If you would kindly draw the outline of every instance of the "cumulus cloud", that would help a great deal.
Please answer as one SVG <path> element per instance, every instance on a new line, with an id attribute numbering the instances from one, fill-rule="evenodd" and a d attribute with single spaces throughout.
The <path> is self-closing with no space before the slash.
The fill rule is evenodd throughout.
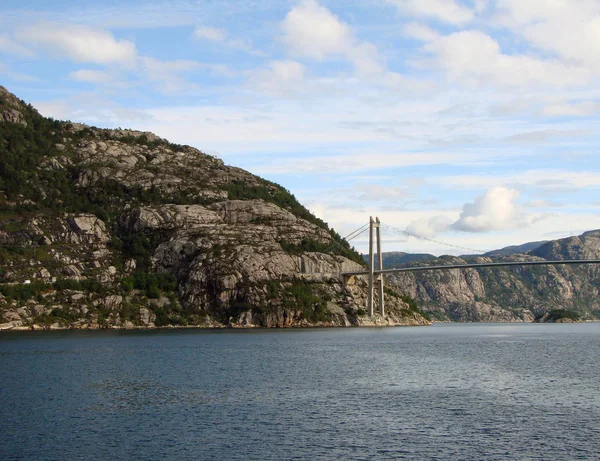
<path id="1" fill-rule="evenodd" d="M 489 189 L 482 195 L 478 197 L 472 202 L 464 204 L 462 211 L 458 219 L 454 222 L 446 216 L 440 215 L 429 218 L 421 218 L 410 223 L 405 230 L 410 233 L 429 238 L 435 237 L 438 233 L 450 230 L 456 230 L 465 232 L 482 233 L 493 231 L 515 229 L 526 226 L 532 221 L 518 201 L 519 195 L 518 191 L 504 187 L 494 187 Z"/>
<path id="2" fill-rule="evenodd" d="M 600 3 L 596 0 L 565 1 L 531 0 L 499 0 L 496 5 L 497 13 L 496 19 L 498 23 L 516 32 L 526 39 L 529 43 L 538 49 L 554 53 L 563 60 L 575 62 L 581 65 L 596 67 L 596 71 L 600 71 Z"/>
<path id="3" fill-rule="evenodd" d="M 315 0 L 304 0 L 292 9 L 286 16 L 281 25 L 283 33 L 281 40 L 291 54 L 295 56 L 321 60 L 328 58 L 344 59 L 350 61 L 359 72 L 367 74 L 383 72 L 377 48 L 370 43 L 357 40 L 351 28 L 326 8 L 322 6 Z"/>
<path id="4" fill-rule="evenodd" d="M 352 47 L 354 40 L 352 33 L 349 27 L 327 9 L 313 0 L 304 0 L 287 14 L 281 25 L 284 34 L 282 40 L 292 54 L 319 59 L 323 59 L 331 55 L 340 55 L 345 53 Z"/>
<path id="5" fill-rule="evenodd" d="M 453 0 L 387 0 L 387 2 L 396 6 L 400 13 L 419 17 L 430 18 L 439 21 L 455 25 L 462 25 L 474 19 L 474 13 L 471 9 L 459 4 Z M 484 9 L 484 6 L 480 0 L 476 5 L 479 10 Z"/>
<path id="6" fill-rule="evenodd" d="M 490 231 L 512 229 L 524 226 L 527 222 L 524 211 L 517 203 L 519 196 L 519 192 L 513 189 L 509 189 L 504 187 L 495 187 L 490 189 L 470 203 L 465 204 L 458 220 L 451 225 L 453 229 L 469 232 L 486 232 Z"/>
<path id="7" fill-rule="evenodd" d="M 567 64 L 555 59 L 539 59 L 526 55 L 512 55 L 503 53 L 498 42 L 483 32 L 475 30 L 465 30 L 445 36 L 434 36 L 433 34 L 408 29 L 409 34 L 426 41 L 423 50 L 434 57 L 413 62 L 418 67 L 436 67 L 442 69 L 452 80 L 468 85 L 524 86 L 541 84 L 564 87 L 584 84 L 589 81 L 591 75 L 588 69 Z"/>
<path id="8" fill-rule="evenodd" d="M 76 25 L 52 24 L 48 23 L 31 26 L 20 29 L 16 32 L 16 37 L 20 40 L 41 48 L 50 50 L 57 54 L 78 62 L 86 62 L 102 64 L 110 64 L 133 65 L 136 59 L 137 51 L 134 43 L 127 40 L 118 40 L 109 32 Z"/>

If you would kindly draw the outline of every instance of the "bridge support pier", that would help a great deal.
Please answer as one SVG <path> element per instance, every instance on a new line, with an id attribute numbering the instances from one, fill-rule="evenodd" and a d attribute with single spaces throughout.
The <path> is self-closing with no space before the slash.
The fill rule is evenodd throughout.
<path id="1" fill-rule="evenodd" d="M 368 296 L 368 315 L 373 317 L 374 285 L 374 250 L 373 246 L 374 226 L 374 222 L 373 217 L 370 217 L 369 240 L 369 259 Z"/>
<path id="2" fill-rule="evenodd" d="M 378 217 L 374 220 L 370 216 L 369 245 L 369 275 L 368 304 L 367 308 L 369 317 L 374 315 L 375 262 L 374 253 L 374 235 L 376 229 L 377 248 L 379 271 L 383 270 L 383 258 L 381 248 L 380 221 Z M 384 304 L 384 278 L 383 274 L 378 274 L 377 279 L 379 295 L 379 312 L 383 317 L 385 313 Z"/>
<path id="3" fill-rule="evenodd" d="M 383 257 L 381 248 L 380 221 L 378 217 L 376 219 L 376 230 L 377 246 L 378 262 L 378 266 L 379 270 L 383 270 Z M 379 294 L 379 314 L 383 317 L 385 313 L 384 304 L 384 275 L 380 273 L 378 276 Z"/>

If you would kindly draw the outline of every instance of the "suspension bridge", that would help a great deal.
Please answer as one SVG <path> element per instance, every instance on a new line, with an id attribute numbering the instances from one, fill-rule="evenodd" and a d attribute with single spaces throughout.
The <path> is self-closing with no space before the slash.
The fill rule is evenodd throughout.
<path id="1" fill-rule="evenodd" d="M 456 265 L 419 266 L 388 269 L 383 268 L 383 257 L 381 249 L 381 232 L 382 224 L 378 217 L 370 217 L 369 223 L 362 226 L 347 236 L 345 240 L 350 241 L 369 230 L 369 252 L 368 269 L 363 271 L 345 272 L 341 274 L 345 281 L 354 276 L 368 276 L 368 294 L 367 309 L 369 317 L 374 315 L 374 300 L 375 286 L 377 285 L 379 303 L 378 312 L 381 316 L 385 316 L 384 287 L 384 275 L 393 273 L 459 269 L 519 266 L 558 265 L 593 264 L 600 264 L 600 259 L 562 260 L 514 261 L 494 263 L 475 263 Z M 390 226 L 384 226 L 390 229 L 403 234 L 459 249 L 480 253 L 480 251 L 469 248 L 458 246 L 427 238 Z M 375 244 L 377 248 L 377 267 L 376 269 L 374 248 Z"/>

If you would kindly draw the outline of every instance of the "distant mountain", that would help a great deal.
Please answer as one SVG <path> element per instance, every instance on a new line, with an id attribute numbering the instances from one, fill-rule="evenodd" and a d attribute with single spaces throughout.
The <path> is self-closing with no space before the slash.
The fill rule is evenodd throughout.
<path id="1" fill-rule="evenodd" d="M 397 273 L 385 276 L 389 288 L 413 297 L 422 309 L 438 320 L 473 322 L 532 321 L 558 309 L 566 314 L 565 318 L 600 319 L 600 264 L 580 265 L 516 266 L 497 268 L 477 268 Z M 545 242 L 525 254 L 492 254 L 488 256 L 468 256 L 468 263 L 478 263 L 522 261 L 596 259 L 600 259 L 600 229 L 577 236 Z M 467 263 L 466 257 L 443 256 L 424 262 L 415 262 L 408 265 L 458 265 Z M 526 248 L 541 242 L 533 242 L 519 247 Z"/>
<path id="2" fill-rule="evenodd" d="M 427 254 L 417 253 L 417 254 L 402 252 L 383 252 L 383 264 L 384 268 L 392 268 L 401 265 L 417 261 L 423 261 L 436 258 L 437 257 L 431 254 Z M 364 261 L 368 263 L 369 255 L 363 255 Z M 375 257 L 377 261 L 377 253 Z"/>
<path id="3" fill-rule="evenodd" d="M 483 254 L 483 256 L 505 255 L 518 254 L 525 254 L 531 251 L 535 250 L 543 245 L 549 241 L 536 241 L 534 242 L 530 242 L 519 245 L 515 245 L 509 246 L 503 248 L 490 251 Z"/>

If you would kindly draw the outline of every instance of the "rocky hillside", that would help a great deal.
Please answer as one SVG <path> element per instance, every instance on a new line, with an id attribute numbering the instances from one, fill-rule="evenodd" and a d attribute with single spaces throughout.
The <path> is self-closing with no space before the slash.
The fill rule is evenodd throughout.
<path id="1" fill-rule="evenodd" d="M 541 266 L 473 269 L 404 273 L 389 276 L 388 282 L 401 291 L 414 298 L 421 307 L 436 319 L 473 322 L 512 321 L 532 321 L 536 319 L 556 319 L 556 310 L 564 311 L 564 318 L 573 319 L 578 318 L 592 320 L 600 318 L 600 265 L 566 266 Z M 544 260 L 600 259 L 600 231 L 591 231 L 582 235 L 548 242 L 525 254 L 503 255 L 488 257 L 473 257 L 466 259 L 447 256 L 414 265 L 432 265 L 477 263 L 511 261 Z"/>
<path id="2" fill-rule="evenodd" d="M 175 145 L 151 133 L 120 129 L 110 130 L 44 118 L 34 109 L 0 86 L 0 328 L 78 328 L 180 326 L 260 326 L 273 327 L 327 325 L 428 324 L 415 306 L 399 295 L 386 299 L 389 315 L 385 318 L 366 318 L 365 280 L 346 287 L 338 274 L 362 267 L 362 258 L 325 223 L 311 214 L 285 189 L 188 146 Z"/>

